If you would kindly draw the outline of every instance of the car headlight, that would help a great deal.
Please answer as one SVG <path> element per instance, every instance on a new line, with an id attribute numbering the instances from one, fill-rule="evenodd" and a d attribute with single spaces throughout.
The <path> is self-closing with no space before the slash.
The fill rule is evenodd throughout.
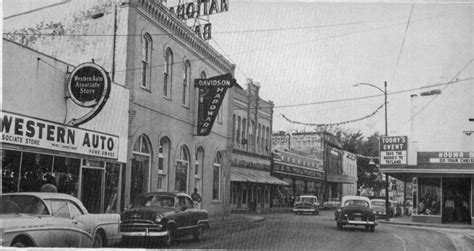
<path id="1" fill-rule="evenodd" d="M 342 211 L 339 207 L 337 210 L 338 213 L 341 213 Z"/>
<path id="2" fill-rule="evenodd" d="M 159 223 L 160 222 L 164 219 L 164 216 L 162 214 L 158 214 L 155 219 L 155 222 Z"/>

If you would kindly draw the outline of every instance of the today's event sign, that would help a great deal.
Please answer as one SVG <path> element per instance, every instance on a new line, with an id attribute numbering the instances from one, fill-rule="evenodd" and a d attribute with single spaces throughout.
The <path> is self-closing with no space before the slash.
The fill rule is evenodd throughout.
<path id="1" fill-rule="evenodd" d="M 380 139 L 380 165 L 384 165 L 388 166 L 393 165 L 407 165 L 407 147 L 408 143 L 407 140 L 407 136 L 382 136 Z"/>

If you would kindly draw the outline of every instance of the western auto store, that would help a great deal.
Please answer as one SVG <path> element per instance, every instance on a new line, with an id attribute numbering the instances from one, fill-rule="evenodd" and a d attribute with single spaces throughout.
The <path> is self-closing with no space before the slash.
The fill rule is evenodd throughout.
<path id="1" fill-rule="evenodd" d="M 128 90 L 112 82 L 107 102 L 96 112 L 94 117 L 89 117 L 87 122 L 80 125 L 74 125 L 74 121 L 79 120 L 96 108 L 80 107 L 72 101 L 70 96 L 66 95 L 67 79 L 74 67 L 58 60 L 4 39 L 3 44 L 4 59 L 3 72 L 3 105 L 1 113 L 1 120 L 2 193 L 21 192 L 39 192 L 42 185 L 50 182 L 57 187 L 58 192 L 70 194 L 80 199 L 90 213 L 117 212 L 121 197 L 121 183 L 124 165 L 126 163 L 128 123 Z"/>
<path id="2" fill-rule="evenodd" d="M 474 188 L 474 152 L 416 152 L 416 165 L 395 166 L 381 170 L 387 174 L 407 182 L 413 182 L 413 209 L 412 220 L 416 222 L 439 223 L 466 223 L 471 224 L 474 215 L 473 204 L 474 198 L 473 194 Z"/>

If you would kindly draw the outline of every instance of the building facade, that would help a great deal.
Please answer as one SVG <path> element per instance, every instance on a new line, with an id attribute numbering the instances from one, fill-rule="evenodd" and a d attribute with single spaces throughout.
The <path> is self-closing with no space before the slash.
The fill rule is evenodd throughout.
<path id="1" fill-rule="evenodd" d="M 127 160 L 128 130 L 128 107 L 129 91 L 121 85 L 112 82 L 110 95 L 102 110 L 88 122 L 80 126 L 73 126 L 69 122 L 88 113 L 90 109 L 77 106 L 66 93 L 66 79 L 73 66 L 64 62 L 8 40 L 3 39 L 3 72 L 2 135 L 1 145 L 2 155 L 2 193 L 40 191 L 42 184 L 53 183 L 59 192 L 70 194 L 82 200 L 85 207 L 92 213 L 118 212 L 121 198 L 121 179 L 124 174 Z"/>
<path id="2" fill-rule="evenodd" d="M 343 175 L 347 175 L 353 179 L 353 182 L 348 184 L 342 184 L 342 196 L 351 195 L 357 195 L 357 159 L 356 155 L 353 154 L 349 152 L 343 151 L 343 159 L 342 163 L 343 169 Z"/>
<path id="3" fill-rule="evenodd" d="M 202 198 L 201 206 L 213 214 L 229 213 L 228 196 L 230 192 L 230 165 L 232 124 L 229 124 L 231 111 L 232 90 L 228 92 L 223 102 L 211 133 L 205 137 L 196 136 L 198 92 L 194 85 L 194 78 L 208 78 L 233 72 L 235 67 L 198 36 L 162 4 L 158 1 L 146 0 L 114 1 L 116 0 L 80 1 L 73 0 L 56 4 L 28 13 L 4 19 L 4 28 L 11 32 L 11 37 L 31 47 L 50 54 L 74 64 L 78 64 L 92 59 L 110 72 L 112 78 L 130 91 L 129 99 L 123 101 L 128 108 L 128 122 L 120 125 L 128 128 L 128 144 L 122 183 L 122 200 L 121 208 L 127 207 L 139 193 L 150 191 L 180 191 L 191 193 L 196 187 Z M 55 33 L 59 36 L 38 36 L 23 32 L 29 28 L 39 33 Z"/>
<path id="4" fill-rule="evenodd" d="M 272 118 L 274 104 L 270 101 L 265 101 L 259 96 L 260 84 L 248 79 L 246 83 L 247 87 L 245 90 L 240 87 L 234 88 L 234 93 L 232 123 L 232 142 L 231 181 L 230 205 L 233 210 L 254 210 L 271 207 L 275 191 L 281 187 L 289 185 L 287 183 L 271 176 L 271 164 L 272 160 L 271 145 Z"/>

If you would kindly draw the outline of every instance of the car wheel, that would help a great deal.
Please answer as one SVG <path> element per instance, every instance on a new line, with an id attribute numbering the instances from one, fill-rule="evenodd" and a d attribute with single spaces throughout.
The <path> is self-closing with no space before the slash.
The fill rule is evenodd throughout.
<path id="1" fill-rule="evenodd" d="M 337 229 L 339 230 L 343 230 L 343 225 L 339 223 L 337 223 Z"/>
<path id="2" fill-rule="evenodd" d="M 12 246 L 13 247 L 20 247 L 18 248 L 29 247 L 27 245 L 20 241 L 15 242 Z"/>
<path id="3" fill-rule="evenodd" d="M 365 230 L 368 232 L 370 228 L 370 226 L 369 225 L 365 225 Z"/>
<path id="4" fill-rule="evenodd" d="M 199 226 L 195 231 L 193 234 L 193 239 L 196 241 L 202 240 L 204 236 L 204 228 L 203 226 Z"/>
<path id="5" fill-rule="evenodd" d="M 101 233 L 96 233 L 93 240 L 93 246 L 94 248 L 98 248 L 103 247 L 103 239 L 101 235 L 99 234 Z"/>
<path id="6" fill-rule="evenodd" d="M 370 226 L 369 230 L 370 232 L 374 232 L 375 230 L 375 226 Z"/>
<path id="7" fill-rule="evenodd" d="M 171 226 L 170 226 L 167 231 L 167 235 L 165 241 L 165 245 L 168 247 L 172 246 L 174 244 L 175 240 L 175 232 L 173 227 Z"/>
<path id="8" fill-rule="evenodd" d="M 316 212 L 316 215 L 319 215 L 319 208 Z"/>

